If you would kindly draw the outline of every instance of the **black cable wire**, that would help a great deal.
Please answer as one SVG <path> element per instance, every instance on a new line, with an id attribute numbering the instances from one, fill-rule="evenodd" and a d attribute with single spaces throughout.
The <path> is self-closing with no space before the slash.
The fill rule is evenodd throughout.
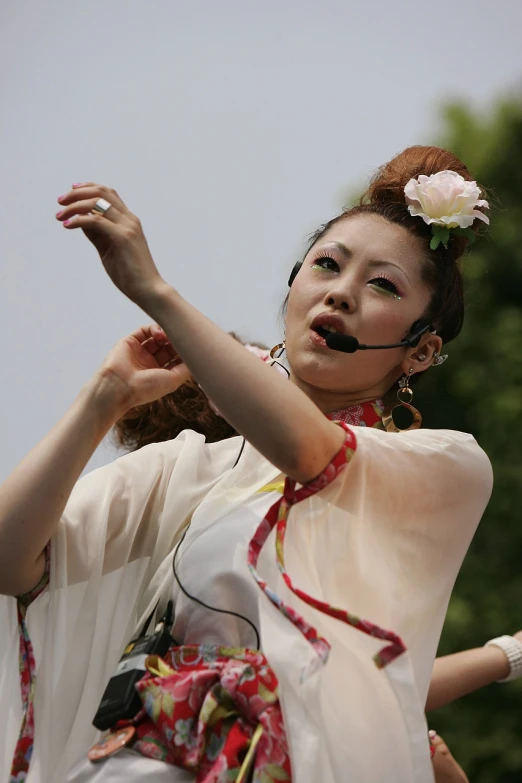
<path id="1" fill-rule="evenodd" d="M 232 469 L 236 467 L 241 457 L 244 450 L 246 441 L 244 437 L 243 436 L 242 444 L 238 455 Z"/>
<path id="2" fill-rule="evenodd" d="M 279 367 L 283 369 L 286 374 L 288 379 L 290 377 L 290 373 L 288 369 L 280 362 L 275 359 L 273 360 L 272 361 L 271 366 L 277 365 Z"/>
<path id="3" fill-rule="evenodd" d="M 190 523 L 185 530 L 181 539 L 176 549 L 173 560 L 173 570 L 174 576 L 179 587 L 183 594 L 190 599 L 208 610 L 237 617 L 243 620 L 251 626 L 256 636 L 256 649 L 260 649 L 260 635 L 256 626 L 246 617 L 238 613 L 232 611 L 210 606 L 201 600 L 192 595 L 183 587 L 176 569 L 176 556 L 184 540 L 190 526 Z M 242 445 L 232 469 L 236 467 L 239 462 L 247 442 L 243 436 Z M 272 360 L 272 364 L 277 364 L 285 371 L 288 377 L 290 376 L 289 370 L 276 360 Z M 280 357 L 284 351 L 282 349 L 279 355 Z"/>
<path id="4" fill-rule="evenodd" d="M 182 544 L 189 527 L 187 527 L 179 543 L 174 556 L 173 563 L 173 570 L 174 576 L 180 589 L 184 594 L 187 597 L 208 610 L 233 616 L 243 620 L 252 628 L 256 636 L 256 649 L 260 650 L 260 635 L 258 629 L 250 619 L 238 613 L 232 611 L 210 606 L 201 600 L 192 595 L 183 587 L 176 569 L 176 556 L 178 551 Z"/>

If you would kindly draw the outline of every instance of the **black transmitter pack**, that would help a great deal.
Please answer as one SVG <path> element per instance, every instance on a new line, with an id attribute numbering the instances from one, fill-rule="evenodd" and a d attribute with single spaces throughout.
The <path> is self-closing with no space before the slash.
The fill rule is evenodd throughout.
<path id="1" fill-rule="evenodd" d="M 99 730 L 104 731 L 113 727 L 120 720 L 130 720 L 138 713 L 142 705 L 140 698 L 135 688 L 136 683 L 142 679 L 146 671 L 145 660 L 150 655 L 164 656 L 172 645 L 176 644 L 170 633 L 173 622 L 173 604 L 170 600 L 164 615 L 156 626 L 153 633 L 147 635 L 147 630 L 152 618 L 151 614 L 140 636 L 130 642 L 126 647 L 114 674 L 108 683 L 92 724 Z"/>

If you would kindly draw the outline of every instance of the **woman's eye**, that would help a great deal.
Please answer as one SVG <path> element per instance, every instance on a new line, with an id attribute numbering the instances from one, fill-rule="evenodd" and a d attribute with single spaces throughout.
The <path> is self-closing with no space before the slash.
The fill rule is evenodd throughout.
<path id="1" fill-rule="evenodd" d="M 312 265 L 312 268 L 329 269 L 327 270 L 339 272 L 339 266 L 335 260 L 328 256 L 317 258 Z"/>
<path id="2" fill-rule="evenodd" d="M 398 299 L 402 298 L 398 295 L 398 290 L 394 283 L 386 278 L 382 277 L 379 277 L 369 281 L 369 284 L 389 295 L 393 296 Z"/>

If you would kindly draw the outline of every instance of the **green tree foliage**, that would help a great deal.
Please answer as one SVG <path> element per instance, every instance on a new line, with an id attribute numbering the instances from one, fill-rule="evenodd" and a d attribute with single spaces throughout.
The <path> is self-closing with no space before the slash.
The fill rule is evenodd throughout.
<path id="1" fill-rule="evenodd" d="M 450 358 L 443 366 L 431 369 L 428 378 L 416 388 L 415 403 L 424 414 L 425 427 L 452 428 L 472 433 L 491 459 L 495 477 L 493 496 L 456 582 L 438 654 L 445 654 L 481 645 L 489 638 L 522 629 L 522 102 L 512 101 L 500 104 L 487 116 L 479 116 L 463 105 L 452 105 L 446 108 L 441 145 L 454 151 L 467 164 L 475 178 L 487 188 L 491 209 L 491 226 L 484 238 L 478 241 L 465 261 L 467 288 L 466 323 L 460 337 L 446 348 Z M 522 680 L 511 684 L 492 685 L 428 716 L 431 725 L 444 737 L 468 774 L 471 783 L 520 783 L 522 779 Z"/>

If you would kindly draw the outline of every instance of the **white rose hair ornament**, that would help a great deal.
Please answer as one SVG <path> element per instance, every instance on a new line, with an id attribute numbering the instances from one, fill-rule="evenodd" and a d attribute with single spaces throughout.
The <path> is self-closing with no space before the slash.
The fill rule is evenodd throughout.
<path id="1" fill-rule="evenodd" d="M 476 218 L 489 225 L 489 219 L 480 208 L 489 208 L 488 202 L 480 197 L 481 191 L 476 182 L 464 179 L 460 174 L 450 170 L 444 170 L 431 175 L 421 175 L 408 181 L 404 189 L 406 200 L 410 214 L 422 218 L 426 224 L 430 225 L 432 233 L 430 248 L 435 251 L 441 243 L 446 249 L 452 234 L 465 237 L 471 243 L 476 239 L 471 227 Z"/>
<path id="2" fill-rule="evenodd" d="M 430 243 L 431 250 L 437 250 L 441 244 L 447 250 L 451 234 L 463 237 L 472 245 L 476 237 L 471 227 L 476 219 L 481 220 L 489 226 L 489 219 L 480 208 L 489 208 L 488 202 L 481 198 L 481 191 L 475 180 L 467 180 L 455 171 L 443 170 L 431 175 L 420 175 L 416 178 L 411 178 L 403 189 L 410 216 L 421 218 L 431 228 L 432 236 Z M 449 357 L 435 352 L 433 366 L 441 364 Z"/>

